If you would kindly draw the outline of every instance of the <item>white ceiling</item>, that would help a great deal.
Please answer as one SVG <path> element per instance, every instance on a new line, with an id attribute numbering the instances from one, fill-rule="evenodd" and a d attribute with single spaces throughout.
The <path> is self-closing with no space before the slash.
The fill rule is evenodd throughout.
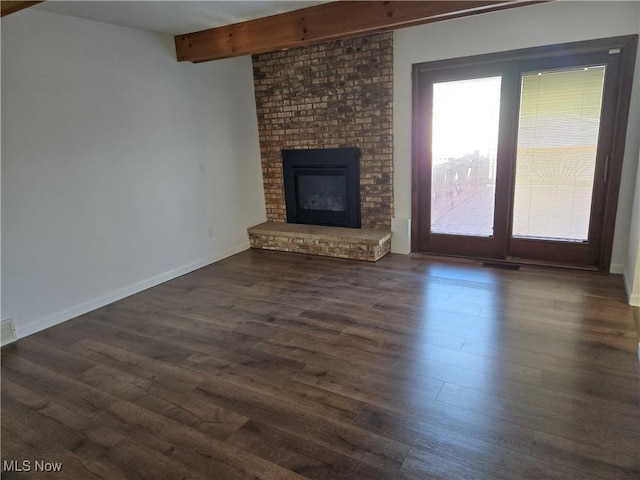
<path id="1" fill-rule="evenodd" d="M 298 1 L 268 0 L 246 1 L 235 0 L 215 1 L 145 1 L 133 0 L 127 1 L 93 0 L 70 1 L 60 0 L 47 0 L 33 8 L 55 13 L 161 33 L 175 35 L 189 33 L 308 7 L 328 2 L 325 0 L 310 0 Z"/>

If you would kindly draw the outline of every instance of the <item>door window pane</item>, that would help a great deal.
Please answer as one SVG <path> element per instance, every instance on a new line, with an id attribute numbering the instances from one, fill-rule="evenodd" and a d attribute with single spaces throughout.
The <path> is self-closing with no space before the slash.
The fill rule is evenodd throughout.
<path id="1" fill-rule="evenodd" d="M 493 235 L 495 192 L 496 160 L 499 123 L 501 76 L 446 82 L 434 83 L 433 88 L 431 208 L 431 233 L 481 236 L 487 237 Z"/>
<path id="2" fill-rule="evenodd" d="M 596 156 L 605 71 L 605 66 L 594 66 L 544 72 L 533 72 L 522 75 L 520 115 L 517 150 L 513 224 L 513 237 L 585 242 L 588 236 Z"/>

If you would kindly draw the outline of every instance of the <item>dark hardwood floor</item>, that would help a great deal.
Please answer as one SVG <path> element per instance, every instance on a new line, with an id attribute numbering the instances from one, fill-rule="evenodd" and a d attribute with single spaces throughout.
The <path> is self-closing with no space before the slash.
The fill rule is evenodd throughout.
<path id="1" fill-rule="evenodd" d="M 30 472 L 5 471 L 2 478 L 117 479 L 509 479 L 640 479 L 640 370 L 632 309 L 626 305 L 621 276 L 526 266 L 517 271 L 483 268 L 479 262 L 420 256 L 387 256 L 376 264 L 264 251 L 248 251 L 32 336 L 2 350 L 2 459 L 6 471 L 11 460 L 30 461 Z M 61 472 L 35 472 L 35 461 L 62 462 Z"/>

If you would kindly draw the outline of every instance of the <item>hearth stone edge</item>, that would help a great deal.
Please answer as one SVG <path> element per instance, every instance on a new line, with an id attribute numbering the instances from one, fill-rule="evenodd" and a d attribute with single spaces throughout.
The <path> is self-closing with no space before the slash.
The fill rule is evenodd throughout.
<path id="1" fill-rule="evenodd" d="M 251 248 L 281 251 L 375 262 L 391 251 L 391 231 L 295 224 L 276 222 L 266 222 L 261 224 L 248 228 L 249 240 Z"/>

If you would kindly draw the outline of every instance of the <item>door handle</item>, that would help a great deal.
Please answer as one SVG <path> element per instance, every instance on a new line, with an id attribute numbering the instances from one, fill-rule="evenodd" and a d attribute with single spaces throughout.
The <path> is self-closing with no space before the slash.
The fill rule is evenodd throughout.
<path id="1" fill-rule="evenodd" d="M 605 162 L 603 176 L 603 180 L 605 184 L 608 180 L 608 174 L 610 157 L 608 154 L 605 158 Z"/>

